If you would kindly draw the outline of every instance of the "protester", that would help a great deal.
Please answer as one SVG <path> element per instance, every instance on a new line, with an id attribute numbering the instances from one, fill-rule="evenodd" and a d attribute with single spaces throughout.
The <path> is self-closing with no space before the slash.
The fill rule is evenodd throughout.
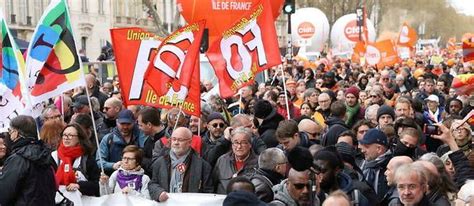
<path id="1" fill-rule="evenodd" d="M 211 176 L 211 166 L 198 155 L 191 147 L 192 133 L 188 128 L 180 127 L 174 130 L 170 139 L 171 141 L 170 150 L 165 154 L 152 163 L 153 172 L 152 179 L 149 185 L 150 194 L 152 199 L 161 202 L 166 201 L 169 197 L 167 193 L 182 193 L 186 192 L 201 193 L 209 193 L 213 192 L 213 186 Z"/>
<path id="2" fill-rule="evenodd" d="M 277 139 L 280 144 L 278 147 L 286 152 L 287 152 L 291 151 L 294 147 L 299 146 L 307 148 L 309 148 L 312 144 L 307 134 L 308 133 L 298 132 L 298 125 L 296 121 L 292 120 L 285 120 L 280 122 L 277 129 L 275 134 Z"/>
<path id="3" fill-rule="evenodd" d="M 267 146 L 267 148 L 278 146 L 278 142 L 274 135 L 280 121 L 284 120 L 284 117 L 277 113 L 276 109 L 272 107 L 271 103 L 265 100 L 261 100 L 256 103 L 254 107 L 255 114 L 254 123 L 257 123 L 256 126 L 258 128 L 259 138 L 263 140 Z"/>
<path id="4" fill-rule="evenodd" d="M 0 188 L 2 188 L 0 195 L 0 205 L 55 205 L 55 200 L 56 185 L 54 175 L 53 164 L 51 160 L 51 150 L 46 147 L 43 142 L 38 140 L 36 122 L 31 116 L 19 115 L 10 121 L 9 135 L 12 142 L 12 154 L 6 159 L 0 174 Z"/>
<path id="5" fill-rule="evenodd" d="M 46 121 L 43 125 L 40 132 L 40 136 L 42 141 L 52 150 L 56 150 L 58 147 L 61 140 L 61 132 L 63 131 L 64 125 L 64 124 L 58 121 Z"/>
<path id="6" fill-rule="evenodd" d="M 56 178 L 60 186 L 65 186 L 67 191 L 74 191 L 79 190 L 83 195 L 94 196 L 99 196 L 99 188 L 98 184 L 99 178 L 99 169 L 95 161 L 95 156 L 93 156 L 93 147 L 91 143 L 80 125 L 76 124 L 70 124 L 65 127 L 61 133 L 62 139 L 56 151 L 52 152 L 51 155 L 57 167 L 56 172 Z"/>
<path id="7" fill-rule="evenodd" d="M 150 177 L 143 173 L 145 172 L 141 167 L 143 156 L 143 151 L 135 145 L 129 145 L 124 148 L 122 156 L 122 163 L 118 169 L 112 173 L 110 177 L 103 175 L 100 178 L 100 191 L 101 195 L 105 195 L 115 193 L 120 193 L 124 194 L 137 196 L 145 198 L 150 200 L 150 193 L 149 191 Z"/>
<path id="8" fill-rule="evenodd" d="M 251 140 L 252 134 L 250 130 L 246 128 L 238 128 L 233 130 L 231 139 L 232 145 L 232 150 L 229 152 L 223 155 L 218 159 L 213 171 L 213 177 L 215 188 L 215 192 L 219 194 L 224 194 L 229 181 L 233 177 L 247 175 L 251 174 L 257 166 L 257 157 L 252 150 L 251 145 Z"/>
<path id="9" fill-rule="evenodd" d="M 387 194 L 385 194 L 380 204 L 381 205 L 386 205 L 393 206 L 401 204 L 395 180 L 395 173 L 398 168 L 403 165 L 412 163 L 413 161 L 410 157 L 404 156 L 395 156 L 390 160 L 384 173 L 385 177 L 386 175 L 387 184 L 389 187 Z"/>
<path id="10" fill-rule="evenodd" d="M 148 137 L 145 141 L 143 150 L 144 154 L 142 164 L 143 169 L 145 170 L 146 174 L 151 176 L 152 170 L 151 166 L 153 159 L 153 150 L 155 146 L 155 143 L 165 136 L 165 129 L 160 120 L 160 112 L 154 108 L 149 107 L 142 109 L 139 113 L 137 121 L 138 126 L 143 133 Z M 163 154 L 155 154 L 156 158 Z"/>
<path id="11" fill-rule="evenodd" d="M 7 141 L 8 141 L 5 135 L 3 134 L 1 134 L 0 137 L 0 171 L 3 166 L 5 161 L 9 155 L 10 151 L 9 152 L 9 147 L 6 145 L 8 144 Z"/>
<path id="12" fill-rule="evenodd" d="M 272 189 L 273 186 L 279 184 L 285 177 L 287 169 L 288 162 L 286 157 L 284 153 L 281 149 L 275 148 L 270 148 L 265 150 L 259 155 L 258 164 L 259 168 L 256 170 L 255 174 L 251 176 L 250 180 L 255 187 L 255 192 L 259 199 L 267 203 L 271 202 L 274 198 L 274 195 Z"/>
<path id="13" fill-rule="evenodd" d="M 288 179 L 283 180 L 280 184 L 273 186 L 274 196 L 274 200 L 268 204 L 271 206 L 298 205 L 304 206 L 315 205 L 320 205 L 319 199 L 315 196 L 311 198 L 312 193 L 311 191 L 311 187 L 309 183 L 311 174 L 309 170 L 301 171 L 297 171 L 294 169 L 290 169 Z M 313 198 L 313 204 L 309 201 Z"/>
<path id="14" fill-rule="evenodd" d="M 404 164 L 397 169 L 395 173 L 395 181 L 397 184 L 397 188 L 399 195 L 401 203 L 405 205 L 432 205 L 432 204 L 425 195 L 427 188 L 427 179 L 426 174 L 423 167 L 411 164 Z"/>

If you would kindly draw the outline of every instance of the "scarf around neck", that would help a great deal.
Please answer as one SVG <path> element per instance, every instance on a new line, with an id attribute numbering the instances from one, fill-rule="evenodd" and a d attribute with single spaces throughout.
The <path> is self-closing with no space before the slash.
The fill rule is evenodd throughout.
<path id="1" fill-rule="evenodd" d="M 191 149 L 186 153 L 186 154 L 180 157 L 177 157 L 175 153 L 171 150 L 170 150 L 171 170 L 170 187 L 170 192 L 173 193 L 181 193 L 182 191 L 183 182 L 185 171 L 188 169 L 185 163 L 186 160 L 190 153 Z"/>
<path id="2" fill-rule="evenodd" d="M 132 188 L 137 191 L 140 192 L 142 187 L 142 178 L 144 174 L 144 172 L 143 168 L 139 168 L 141 169 L 137 171 L 130 170 L 126 170 L 122 168 L 118 168 L 117 180 L 117 184 L 118 182 L 120 188 L 122 189 L 127 186 Z"/>
<path id="3" fill-rule="evenodd" d="M 58 148 L 57 153 L 60 160 L 62 161 L 58 168 L 56 172 L 56 178 L 60 186 L 61 185 L 68 185 L 71 183 L 77 183 L 75 172 L 73 168 L 73 164 L 75 159 L 82 156 L 84 153 L 82 148 L 81 145 L 80 145 L 69 147 L 64 146 L 62 142 L 61 142 Z"/>
<path id="4" fill-rule="evenodd" d="M 352 125 L 353 121 L 353 117 L 356 116 L 359 111 L 360 107 L 360 105 L 358 102 L 356 105 L 352 107 L 348 106 L 346 106 L 347 119 L 346 122 L 347 125 Z"/>

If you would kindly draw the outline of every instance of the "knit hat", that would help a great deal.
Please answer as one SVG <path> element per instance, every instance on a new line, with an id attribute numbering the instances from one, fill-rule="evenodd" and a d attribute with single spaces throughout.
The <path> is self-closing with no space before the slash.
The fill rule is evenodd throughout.
<path id="1" fill-rule="evenodd" d="M 374 128 L 373 129 L 369 129 L 363 137 L 359 142 L 359 144 L 363 145 L 376 144 L 374 143 L 379 144 L 384 146 L 388 146 L 388 139 L 386 135 L 381 130 Z"/>
<path id="2" fill-rule="evenodd" d="M 223 206 L 262 206 L 267 205 L 262 201 L 253 193 L 240 190 L 242 191 L 236 191 L 229 193 L 225 199 L 224 198 Z"/>
<path id="3" fill-rule="evenodd" d="M 73 105 L 74 108 L 80 108 L 84 106 L 88 106 L 88 99 L 86 95 L 81 95 L 76 97 L 74 102 Z"/>
<path id="4" fill-rule="evenodd" d="M 352 86 L 348 88 L 345 91 L 345 95 L 349 94 L 353 94 L 357 99 L 359 98 L 359 94 L 360 90 L 356 87 L 354 86 Z"/>
<path id="5" fill-rule="evenodd" d="M 353 147 L 347 143 L 345 142 L 340 142 L 335 145 L 337 151 L 340 155 L 340 156 L 343 161 L 348 163 L 354 166 L 356 165 L 355 160 L 355 151 Z"/>
<path id="6" fill-rule="evenodd" d="M 377 122 L 381 116 L 385 114 L 387 114 L 391 116 L 394 121 L 395 119 L 395 113 L 393 108 L 387 105 L 382 105 L 377 111 Z"/>
<path id="7" fill-rule="evenodd" d="M 208 123 L 216 119 L 219 119 L 225 122 L 226 124 L 226 121 L 224 117 L 218 112 L 214 112 L 212 113 L 208 116 L 207 121 Z"/>
<path id="8" fill-rule="evenodd" d="M 271 103 L 266 100 L 260 100 L 256 102 L 254 106 L 254 116 L 257 118 L 264 119 L 269 116 L 273 111 L 274 113 L 273 105 L 272 107 Z"/>

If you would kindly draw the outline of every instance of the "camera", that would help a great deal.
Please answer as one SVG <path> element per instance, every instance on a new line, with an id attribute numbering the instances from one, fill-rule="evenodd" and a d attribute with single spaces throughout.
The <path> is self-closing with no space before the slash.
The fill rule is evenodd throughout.
<path id="1" fill-rule="evenodd" d="M 439 126 L 433 125 L 431 125 L 425 124 L 423 130 L 424 133 L 428 135 L 438 135 L 442 134 L 440 132 Z"/>

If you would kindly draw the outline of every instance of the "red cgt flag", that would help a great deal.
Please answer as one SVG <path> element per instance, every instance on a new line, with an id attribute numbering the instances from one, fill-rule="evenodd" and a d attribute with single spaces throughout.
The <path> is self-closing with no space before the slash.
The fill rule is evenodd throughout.
<path id="1" fill-rule="evenodd" d="M 242 87 L 253 83 L 256 74 L 273 66 L 281 63 L 281 59 L 274 22 L 273 23 L 272 11 L 268 0 L 261 0 L 253 6 L 251 10 L 239 19 L 238 21 L 223 32 L 221 37 L 214 42 L 207 53 L 210 62 L 214 69 L 219 81 L 219 87 L 221 96 L 225 98 L 230 97 L 238 91 Z"/>
<path id="2" fill-rule="evenodd" d="M 169 36 L 163 41 L 153 57 L 148 67 L 148 71 L 145 78 L 160 98 L 158 107 L 167 108 L 177 107 L 182 109 L 182 111 L 188 114 L 198 116 L 200 115 L 200 82 L 199 59 L 199 49 L 204 29 L 205 21 L 200 21 L 185 26 L 175 32 Z"/>

